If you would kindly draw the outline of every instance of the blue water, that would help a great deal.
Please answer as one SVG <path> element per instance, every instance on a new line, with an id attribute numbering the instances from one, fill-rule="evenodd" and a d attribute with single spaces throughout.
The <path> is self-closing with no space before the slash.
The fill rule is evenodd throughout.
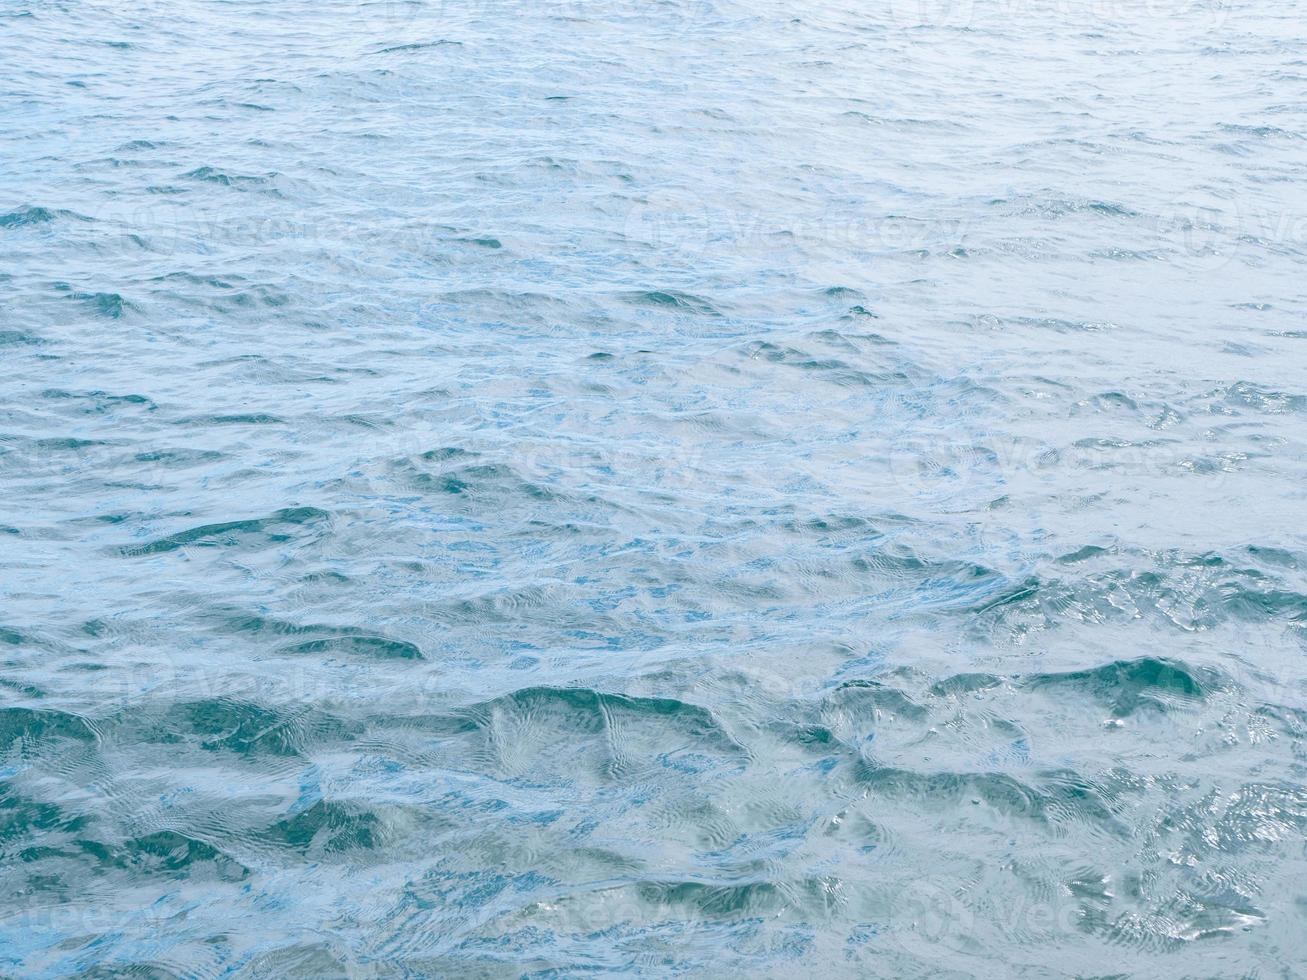
<path id="1" fill-rule="evenodd" d="M 1307 35 L 1292 0 L 884 0 L 858 4 L 725 0 L 0 0 L 0 973 L 21 977 L 760 976 L 1298 976 L 1307 959 Z"/>

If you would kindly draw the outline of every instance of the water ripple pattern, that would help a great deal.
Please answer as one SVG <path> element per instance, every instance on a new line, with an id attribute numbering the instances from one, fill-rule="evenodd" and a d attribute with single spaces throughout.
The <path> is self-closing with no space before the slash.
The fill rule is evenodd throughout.
<path id="1" fill-rule="evenodd" d="M 0 0 L 0 973 L 23 977 L 756 976 L 1297 976 L 1307 958 L 1307 38 L 1294 0 L 537 0 Z"/>

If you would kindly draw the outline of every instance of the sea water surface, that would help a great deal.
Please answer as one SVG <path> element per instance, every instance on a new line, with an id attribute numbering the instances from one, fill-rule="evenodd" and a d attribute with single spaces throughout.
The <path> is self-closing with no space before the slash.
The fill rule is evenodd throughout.
<path id="1" fill-rule="evenodd" d="M 1307 30 L 1294 0 L 411 0 L 0 0 L 0 972 L 22 977 L 759 976 L 1302 976 L 1307 947 Z"/>

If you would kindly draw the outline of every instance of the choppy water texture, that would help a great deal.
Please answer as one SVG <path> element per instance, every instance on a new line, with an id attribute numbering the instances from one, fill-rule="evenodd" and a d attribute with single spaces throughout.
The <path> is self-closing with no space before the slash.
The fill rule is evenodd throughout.
<path id="1" fill-rule="evenodd" d="M 403 2 L 0 0 L 0 972 L 24 976 L 758 975 L 1301 976 L 1307 951 L 1307 276 L 1307 36 L 1299 3 L 797 3 L 673 0 Z"/>

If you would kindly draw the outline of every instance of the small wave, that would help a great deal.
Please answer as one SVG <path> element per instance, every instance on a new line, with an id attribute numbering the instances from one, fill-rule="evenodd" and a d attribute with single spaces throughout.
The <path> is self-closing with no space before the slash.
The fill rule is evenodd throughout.
<path id="1" fill-rule="evenodd" d="M 1253 409 L 1261 413 L 1274 414 L 1299 413 L 1307 410 L 1307 395 L 1279 391 L 1249 382 L 1239 380 L 1226 391 L 1226 399 L 1229 403 Z"/>
<path id="2" fill-rule="evenodd" d="M 53 709 L 39 709 L 19 707 L 0 707 L 0 746 L 11 748 L 19 741 L 35 744 L 53 738 L 61 738 L 92 742 L 99 741 L 99 732 L 88 720 L 77 715 Z"/>
<path id="3" fill-rule="evenodd" d="M 34 334 L 25 331 L 8 329 L 0 330 L 0 348 L 9 347 L 41 346 L 47 343 L 44 339 Z"/>
<path id="4" fill-rule="evenodd" d="M 377 53 L 383 54 L 392 53 L 407 53 L 448 46 L 457 47 L 462 47 L 464 42 L 446 39 L 439 39 L 434 41 L 409 43 L 382 48 Z"/>
<path id="5" fill-rule="evenodd" d="M 292 534 L 286 532 L 295 527 L 313 527 L 328 521 L 331 516 L 328 512 L 312 507 L 300 507 L 281 510 L 266 518 L 226 522 L 198 526 L 142 545 L 126 546 L 117 549 L 122 556 L 135 557 L 166 553 L 190 546 L 209 547 L 246 546 L 256 542 L 267 546 L 292 540 Z"/>
<path id="6" fill-rule="evenodd" d="M 84 221 L 91 220 L 72 211 L 59 209 L 49 209 L 42 207 L 29 205 L 4 214 L 0 214 L 0 228 L 16 228 L 48 224 L 66 218 Z"/>
<path id="7" fill-rule="evenodd" d="M 651 290 L 623 293 L 620 298 L 632 305 L 671 310 L 698 315 L 717 317 L 721 315 L 720 311 L 707 299 L 695 295 L 674 290 Z"/>
<path id="8" fill-rule="evenodd" d="M 275 194 L 279 193 L 272 185 L 274 180 L 279 177 L 280 173 L 272 172 L 261 175 L 240 174 L 205 165 L 185 173 L 183 178 L 215 184 L 235 189 L 265 189 Z"/>
<path id="9" fill-rule="evenodd" d="M 298 757 L 351 734 L 352 730 L 338 719 L 317 709 L 267 706 L 233 697 L 221 696 L 166 704 L 134 705 L 102 724 L 110 737 L 119 742 L 141 742 L 194 747 L 207 752 L 226 752 L 241 756 Z"/>
<path id="10" fill-rule="evenodd" d="M 1175 707 L 1203 701 L 1209 692 L 1220 685 L 1221 678 L 1209 669 L 1193 667 L 1179 660 L 1150 657 L 1143 657 L 1132 660 L 1115 661 L 1095 668 L 1061 673 L 1037 673 L 1020 678 L 1017 682 L 1019 686 L 1032 691 L 1074 693 L 1110 707 L 1115 717 L 1125 717 L 1145 709 L 1170 710 Z"/>
<path id="11" fill-rule="evenodd" d="M 351 656 L 360 655 L 371 658 L 387 659 L 418 660 L 425 659 L 421 650 L 415 643 L 386 637 L 351 633 L 326 638 L 310 640 L 282 648 L 280 652 L 299 655 L 319 653 L 339 653 Z"/>
<path id="12" fill-rule="evenodd" d="M 318 799 L 310 806 L 282 818 L 262 832 L 260 836 L 269 842 L 303 852 L 326 857 L 343 853 L 376 851 L 387 843 L 386 823 L 377 809 L 359 804 Z"/>
<path id="13" fill-rule="evenodd" d="M 90 293 L 74 292 L 69 294 L 68 298 L 83 303 L 86 308 L 97 315 L 112 319 L 120 319 L 136 308 L 117 293 Z"/>

